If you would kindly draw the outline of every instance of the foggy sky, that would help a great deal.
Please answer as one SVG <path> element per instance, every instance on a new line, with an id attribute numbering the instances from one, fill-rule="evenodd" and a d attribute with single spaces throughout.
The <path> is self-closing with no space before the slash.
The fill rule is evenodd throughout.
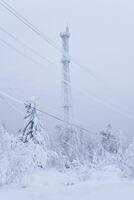
<path id="1" fill-rule="evenodd" d="M 100 130 L 105 128 L 108 123 L 111 123 L 115 130 L 121 131 L 126 135 L 133 135 L 134 123 L 134 90 L 133 92 L 134 81 L 133 77 L 134 71 L 134 4 L 133 0 L 93 0 L 95 1 L 87 0 L 36 0 L 5 0 L 10 4 L 35 25 L 59 45 L 61 45 L 61 40 L 59 36 L 60 32 L 64 30 L 68 23 L 71 35 L 70 42 L 70 54 L 95 74 L 98 78 L 97 80 L 72 63 L 70 65 L 72 87 L 73 117 L 85 127 L 92 130 L 94 127 Z M 40 38 L 19 21 L 6 10 L 0 6 L 0 25 L 8 31 L 35 49 L 55 63 L 55 67 L 37 57 L 21 46 L 8 36 L 0 31 L 0 37 L 8 42 L 40 63 L 42 65 L 37 65 L 21 56 L 0 42 L 0 90 L 8 93 L 24 101 L 32 96 L 37 96 L 42 108 L 55 114 L 62 116 L 61 111 L 61 71 L 62 67 L 60 62 L 61 58 L 61 54 Z M 15 131 L 23 124 L 23 117 L 18 113 L 5 101 L 0 98 L 0 121 L 5 123 L 10 130 Z M 89 96 L 81 94 L 73 88 L 77 87 Z M 8 101 L 16 106 L 23 111 L 23 107 Z M 94 95 L 99 101 L 97 102 L 90 96 Z M 104 102 L 113 106 L 104 106 Z"/>

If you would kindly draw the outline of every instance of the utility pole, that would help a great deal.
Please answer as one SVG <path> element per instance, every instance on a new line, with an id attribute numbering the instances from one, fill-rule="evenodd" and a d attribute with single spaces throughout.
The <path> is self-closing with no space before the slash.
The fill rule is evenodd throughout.
<path id="1" fill-rule="evenodd" d="M 70 73 L 69 66 L 70 62 L 69 53 L 69 39 L 70 37 L 69 28 L 67 25 L 66 30 L 66 31 L 61 33 L 60 36 L 62 40 L 62 57 L 61 61 L 62 65 L 62 100 L 63 98 L 62 107 L 64 116 L 64 120 L 67 122 L 69 122 L 70 118 L 71 104 L 71 94 L 70 77 Z"/>

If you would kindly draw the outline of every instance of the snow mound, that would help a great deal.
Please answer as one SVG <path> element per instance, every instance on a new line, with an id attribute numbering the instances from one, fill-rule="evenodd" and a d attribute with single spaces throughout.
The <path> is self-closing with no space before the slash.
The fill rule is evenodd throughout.
<path id="1" fill-rule="evenodd" d="M 120 181 L 122 178 L 122 171 L 120 169 L 113 165 L 107 165 L 109 166 L 105 166 L 98 170 L 94 169 L 91 170 L 90 175 L 90 179 L 96 181 L 109 181 L 107 182 Z"/>

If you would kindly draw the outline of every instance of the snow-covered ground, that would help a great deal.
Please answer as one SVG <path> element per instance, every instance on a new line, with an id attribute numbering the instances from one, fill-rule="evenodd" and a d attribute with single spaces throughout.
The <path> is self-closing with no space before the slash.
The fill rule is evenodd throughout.
<path id="1" fill-rule="evenodd" d="M 30 185 L 26 187 L 24 185 L 16 186 L 17 185 L 4 186 L 0 188 L 0 200 L 114 200 L 134 200 L 134 182 L 126 179 L 120 178 L 118 173 L 118 177 L 116 172 L 111 171 L 107 172 L 104 170 L 100 172 L 93 173 L 90 179 L 85 181 L 79 180 L 79 177 L 73 172 L 60 173 L 55 170 L 46 170 L 45 172 L 41 171 L 38 172 L 33 175 Z"/>

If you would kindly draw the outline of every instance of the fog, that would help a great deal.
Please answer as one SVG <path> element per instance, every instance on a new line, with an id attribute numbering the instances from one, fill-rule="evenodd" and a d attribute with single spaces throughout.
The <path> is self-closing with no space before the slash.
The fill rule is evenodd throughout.
<path id="1" fill-rule="evenodd" d="M 134 82 L 133 78 L 134 70 L 134 16 L 134 2 L 131 0 L 96 0 L 92 1 L 88 0 L 58 0 L 54 1 L 50 0 L 40 0 L 36 1 L 30 0 L 8 0 L 7 2 L 11 5 L 61 47 L 61 43 L 60 32 L 65 30 L 66 25 L 69 24 L 70 34 L 70 54 L 74 57 L 92 73 L 90 74 L 86 71 L 78 66 L 70 62 L 70 67 L 72 90 L 72 103 L 73 107 L 72 116 L 75 121 L 79 121 L 82 126 L 92 130 L 94 129 L 101 130 L 105 128 L 110 122 L 115 130 L 128 136 L 133 135 L 134 113 L 134 94 L 133 90 Z M 7 10 L 0 5 L 0 26 L 30 46 L 55 63 L 55 66 L 47 62 L 36 56 L 17 43 L 6 34 L 0 31 L 0 39 L 3 39 L 36 61 L 41 64 L 35 64 L 26 58 L 18 54 L 4 44 L 0 42 L 0 91 L 3 91 L 15 97 L 24 101 L 33 96 L 38 97 L 41 108 L 62 117 L 61 106 L 61 74 L 62 70 L 61 59 L 61 54 L 46 42 L 42 40 L 34 33 L 23 24 L 14 16 L 10 14 Z M 23 125 L 23 116 L 12 107 L 14 106 L 23 112 L 23 107 L 7 99 L 6 100 L 0 99 L 0 121 L 6 124 L 7 128 L 15 132 Z M 77 86 L 83 93 L 75 90 Z M 45 116 L 44 122 L 47 120 Z"/>

